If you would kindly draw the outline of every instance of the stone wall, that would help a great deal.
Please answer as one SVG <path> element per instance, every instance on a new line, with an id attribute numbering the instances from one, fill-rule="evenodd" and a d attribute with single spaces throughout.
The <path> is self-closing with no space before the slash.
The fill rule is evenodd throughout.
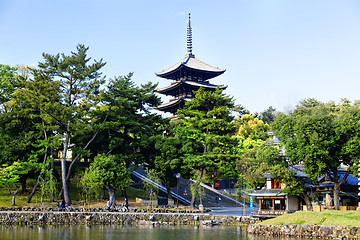
<path id="1" fill-rule="evenodd" d="M 140 198 L 136 198 L 136 203 L 142 204 L 145 205 L 150 205 L 157 206 L 158 204 L 158 199 L 156 198 L 157 199 L 148 200 Z M 169 206 L 174 207 L 176 204 L 176 200 L 172 199 L 167 199 L 168 203 L 167 206 Z"/>
<path id="2" fill-rule="evenodd" d="M 285 236 L 299 237 L 306 238 L 338 239 L 360 239 L 360 227 L 347 227 L 329 226 L 307 225 L 279 225 L 275 226 L 255 225 L 249 225 L 248 230 L 249 233 L 262 235 Z"/>
<path id="3" fill-rule="evenodd" d="M 38 211 L 4 211 L 0 213 L 0 225 L 30 225 L 39 224 L 58 225 L 69 224 L 73 225 L 82 224 L 116 224 L 120 225 L 129 224 L 150 224 L 157 225 L 155 224 L 174 225 L 235 225 L 256 223 L 258 219 L 247 217 L 225 216 L 216 216 L 207 214 L 167 213 L 150 213 L 128 212 L 125 213 L 121 212 L 67 212 L 45 211 L 42 212 Z"/>

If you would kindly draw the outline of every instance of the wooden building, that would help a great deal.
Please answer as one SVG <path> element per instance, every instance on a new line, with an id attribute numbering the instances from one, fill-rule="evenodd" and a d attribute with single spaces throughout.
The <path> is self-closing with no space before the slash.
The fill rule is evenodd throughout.
<path id="1" fill-rule="evenodd" d="M 263 189 L 255 191 L 249 195 L 257 200 L 259 204 L 259 210 L 252 215 L 254 215 L 263 218 L 270 218 L 287 213 L 291 213 L 300 210 L 307 210 L 304 202 L 299 195 L 288 195 L 281 190 L 285 187 L 285 185 L 272 179 L 269 175 L 265 175 L 266 179 L 266 185 Z M 318 178 L 316 185 L 306 184 L 307 191 L 312 193 L 317 198 L 312 200 L 313 211 L 321 211 L 327 209 L 333 209 L 333 203 L 326 203 L 326 199 L 328 196 L 331 200 L 333 196 L 334 183 L 325 175 Z M 350 173 L 345 182 L 341 187 L 339 196 L 340 210 L 353 210 L 357 209 L 357 203 L 359 200 L 357 194 L 358 190 L 359 180 Z M 298 165 L 296 166 L 289 166 L 290 170 L 294 172 L 297 177 L 306 178 L 308 177 L 303 171 L 304 165 Z M 338 174 L 340 180 L 346 175 L 346 169 L 338 169 Z"/>
<path id="2" fill-rule="evenodd" d="M 300 200 L 299 196 L 292 196 L 282 192 L 282 190 L 285 186 L 279 182 L 277 182 L 269 176 L 266 176 L 267 181 L 266 182 L 266 188 L 258 190 L 253 193 L 248 194 L 255 198 L 259 203 L 259 208 L 258 212 L 253 214 L 266 218 L 273 217 L 287 213 L 291 213 L 300 210 L 300 204 L 301 200 Z"/>

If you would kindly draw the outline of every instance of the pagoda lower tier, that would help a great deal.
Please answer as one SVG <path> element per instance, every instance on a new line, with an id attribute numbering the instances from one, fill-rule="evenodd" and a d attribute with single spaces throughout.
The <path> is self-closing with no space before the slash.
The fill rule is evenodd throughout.
<path id="1" fill-rule="evenodd" d="M 166 87 L 155 90 L 158 93 L 162 94 L 175 97 L 167 103 L 161 105 L 154 109 L 162 111 L 169 112 L 175 115 L 178 109 L 183 107 L 186 101 L 190 101 L 194 96 L 194 91 L 197 91 L 201 86 L 207 91 L 213 91 L 218 88 L 222 89 L 226 89 L 228 87 L 224 85 L 217 85 L 204 82 L 199 82 L 184 80 L 179 80 L 174 82 L 170 85 Z"/>
<path id="2" fill-rule="evenodd" d="M 178 109 L 183 108 L 183 105 L 184 107 L 186 101 L 190 101 L 192 99 L 188 98 L 180 97 L 179 98 L 175 98 L 170 100 L 170 101 L 155 108 L 157 110 L 165 112 L 168 112 L 174 115 L 176 115 Z"/>

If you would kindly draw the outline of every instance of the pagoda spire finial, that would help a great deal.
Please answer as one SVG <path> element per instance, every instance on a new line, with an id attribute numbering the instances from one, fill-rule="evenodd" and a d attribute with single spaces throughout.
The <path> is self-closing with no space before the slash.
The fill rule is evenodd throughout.
<path id="1" fill-rule="evenodd" d="M 189 12 L 188 26 L 187 29 L 187 52 L 189 56 L 193 56 L 192 51 L 192 33 L 191 22 L 190 18 L 191 16 Z"/>

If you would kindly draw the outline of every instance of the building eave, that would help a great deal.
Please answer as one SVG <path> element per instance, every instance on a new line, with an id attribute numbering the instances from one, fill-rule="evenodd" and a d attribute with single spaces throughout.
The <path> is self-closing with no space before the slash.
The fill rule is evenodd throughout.
<path id="1" fill-rule="evenodd" d="M 172 66 L 158 73 L 156 73 L 156 76 L 161 77 L 168 79 L 178 80 L 179 76 L 181 76 L 181 71 L 186 71 L 192 73 L 191 72 L 195 75 L 200 73 L 204 75 L 207 75 L 203 80 L 211 79 L 224 73 L 227 70 L 213 67 L 199 60 L 192 55 L 187 55 L 186 57 L 179 62 Z"/>
<path id="2" fill-rule="evenodd" d="M 182 80 L 175 82 L 168 86 L 161 88 L 156 89 L 156 92 L 159 93 L 167 95 L 167 94 L 171 95 L 171 91 L 181 86 L 182 85 L 184 85 L 191 88 L 198 89 L 201 87 L 205 88 L 207 90 L 214 90 L 219 87 L 221 89 L 226 89 L 227 87 L 227 85 L 218 85 L 201 82 L 189 81 L 183 80 Z"/>
<path id="3" fill-rule="evenodd" d="M 186 101 L 190 101 L 190 99 L 181 97 L 176 99 L 175 99 L 168 102 L 160 105 L 153 109 L 167 112 L 173 113 L 172 109 L 177 108 L 178 108 L 178 106 Z"/>

